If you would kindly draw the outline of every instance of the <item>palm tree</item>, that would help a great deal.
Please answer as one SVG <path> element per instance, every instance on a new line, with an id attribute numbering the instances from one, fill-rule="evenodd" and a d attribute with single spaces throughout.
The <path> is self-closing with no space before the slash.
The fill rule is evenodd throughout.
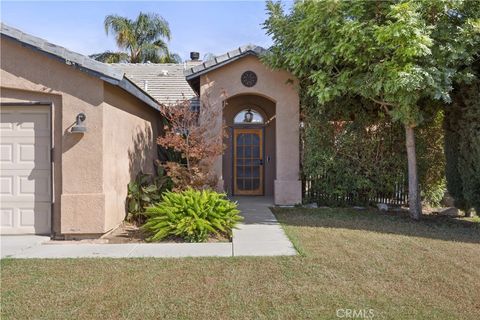
<path id="1" fill-rule="evenodd" d="M 105 51 L 105 52 L 93 54 L 89 55 L 89 57 L 98 61 L 106 63 L 113 63 L 126 62 L 130 59 L 128 54 L 123 52 L 119 52 Z"/>
<path id="2" fill-rule="evenodd" d="M 127 51 L 127 59 L 125 59 L 125 53 L 119 52 L 108 52 L 92 55 L 91 57 L 97 60 L 105 62 L 119 62 L 126 60 L 131 63 L 158 62 L 170 62 L 175 60 L 176 55 L 170 53 L 165 40 L 170 40 L 171 34 L 168 23 L 164 18 L 157 14 L 140 12 L 137 18 L 133 20 L 116 15 L 109 15 L 105 17 L 104 25 L 106 34 L 113 33 L 118 47 L 122 50 Z"/>

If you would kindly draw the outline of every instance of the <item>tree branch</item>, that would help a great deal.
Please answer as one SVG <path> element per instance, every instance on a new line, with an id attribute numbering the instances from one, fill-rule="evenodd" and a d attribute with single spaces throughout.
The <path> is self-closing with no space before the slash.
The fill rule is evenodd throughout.
<path id="1" fill-rule="evenodd" d="M 390 110 L 388 108 L 389 106 L 392 107 L 394 106 L 394 104 L 378 100 L 377 100 L 373 98 L 369 98 L 369 99 L 378 104 L 379 104 L 388 114 Z"/>

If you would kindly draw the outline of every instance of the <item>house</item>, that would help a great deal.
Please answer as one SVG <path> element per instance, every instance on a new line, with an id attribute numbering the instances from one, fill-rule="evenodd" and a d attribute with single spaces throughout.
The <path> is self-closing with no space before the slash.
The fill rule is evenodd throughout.
<path id="1" fill-rule="evenodd" d="M 223 115 L 211 124 L 212 133 L 219 132 L 226 123 L 229 131 L 224 154 L 216 160 L 213 169 L 219 179 L 218 188 L 232 195 L 272 196 L 276 205 L 289 205 L 301 202 L 301 183 L 299 177 L 299 100 L 296 88 L 298 82 L 288 72 L 269 70 L 258 57 L 265 50 L 256 46 L 245 46 L 205 62 L 195 59 L 183 64 L 104 64 L 2 24 L 1 29 L 1 214 L 1 233 L 6 234 L 51 234 L 54 238 L 96 237 L 114 228 L 125 218 L 125 201 L 128 184 L 140 170 L 152 173 L 157 152 L 156 138 L 161 132 L 160 106 L 186 98 L 199 107 L 206 101 Z"/>

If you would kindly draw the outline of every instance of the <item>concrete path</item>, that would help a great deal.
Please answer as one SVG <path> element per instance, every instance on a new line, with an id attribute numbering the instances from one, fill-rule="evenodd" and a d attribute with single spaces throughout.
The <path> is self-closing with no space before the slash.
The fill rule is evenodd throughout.
<path id="1" fill-rule="evenodd" d="M 49 237 L 31 235 L 13 236 L 1 236 L 1 258 L 93 258 L 97 257 L 118 258 L 159 257 L 206 257 L 261 256 L 295 255 L 296 251 L 269 208 L 272 204 L 271 199 L 260 197 L 243 197 L 234 199 L 239 202 L 239 207 L 244 217 L 243 223 L 239 225 L 239 229 L 233 231 L 233 242 L 229 243 L 157 243 L 123 244 L 79 243 L 68 242 L 64 243 L 57 241 L 51 242 Z"/>
<path id="2" fill-rule="evenodd" d="M 233 229 L 233 256 L 267 256 L 290 255 L 296 255 L 297 253 L 287 236 L 269 207 L 273 206 L 273 199 L 264 197 L 239 197 L 232 199 L 239 202 L 239 207 L 245 220 L 239 225 L 238 229 Z"/>

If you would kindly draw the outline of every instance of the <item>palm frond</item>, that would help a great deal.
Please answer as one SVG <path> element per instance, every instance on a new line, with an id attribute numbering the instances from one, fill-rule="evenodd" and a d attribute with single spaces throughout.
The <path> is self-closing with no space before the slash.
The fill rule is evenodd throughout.
<path id="1" fill-rule="evenodd" d="M 104 25 L 107 36 L 111 31 L 115 36 L 116 42 L 119 48 L 123 49 L 127 49 L 131 52 L 129 59 L 131 63 L 140 63 L 149 61 L 153 62 L 172 61 L 178 61 L 179 56 L 171 56 L 168 52 L 168 47 L 164 39 L 170 40 L 171 36 L 171 32 L 167 21 L 159 15 L 154 13 L 146 13 L 140 12 L 135 20 L 131 20 L 127 18 L 116 15 L 109 15 L 105 18 Z"/>
<path id="2" fill-rule="evenodd" d="M 117 52 L 105 51 L 105 52 L 89 55 L 89 57 L 98 61 L 106 63 L 115 63 L 124 62 L 129 60 L 129 57 L 127 53 L 121 52 Z"/>
<path id="3" fill-rule="evenodd" d="M 136 39 L 134 35 L 134 25 L 130 19 L 116 15 L 109 15 L 105 17 L 104 23 L 105 31 L 108 36 L 109 31 L 115 34 L 116 43 L 120 48 L 125 49 L 130 49 L 136 46 Z"/>

